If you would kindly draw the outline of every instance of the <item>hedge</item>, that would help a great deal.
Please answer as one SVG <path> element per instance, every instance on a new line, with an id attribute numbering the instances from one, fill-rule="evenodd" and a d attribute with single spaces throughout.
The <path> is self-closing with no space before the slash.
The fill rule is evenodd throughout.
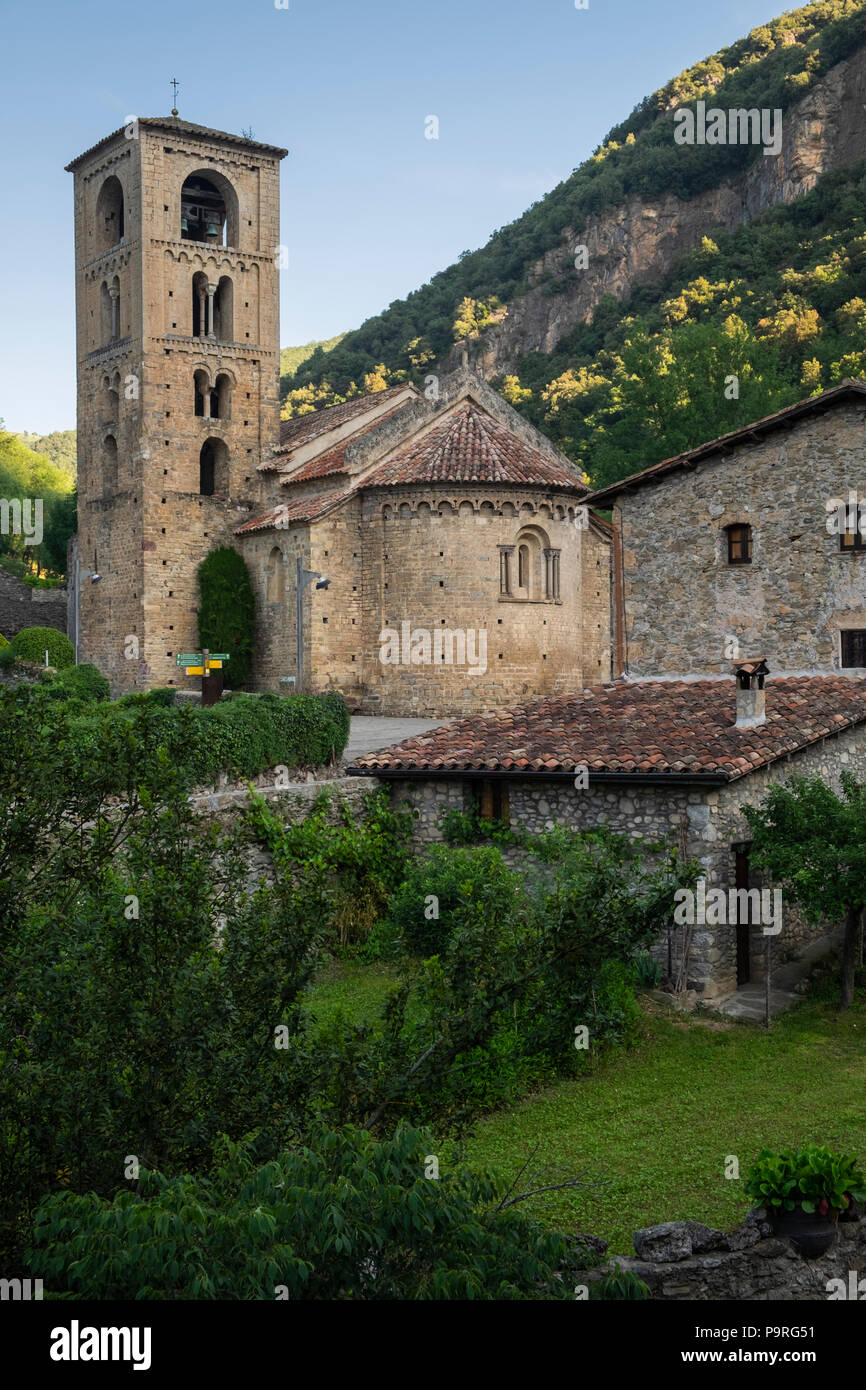
<path id="1" fill-rule="evenodd" d="M 212 784 L 222 771 L 233 777 L 252 777 L 279 764 L 288 767 L 319 765 L 341 755 L 348 741 L 349 713 L 342 696 L 335 694 L 320 696 L 241 695 L 209 708 L 165 707 L 151 701 L 117 701 L 69 719 L 66 737 L 71 741 L 73 755 L 87 762 L 102 742 L 100 726 L 107 722 L 118 728 L 131 723 L 148 756 L 155 756 L 159 748 L 165 749 L 172 762 L 193 784 Z"/>
<path id="2" fill-rule="evenodd" d="M 30 627 L 22 630 L 12 639 L 11 646 L 17 658 L 44 665 L 46 649 L 48 652 L 48 664 L 58 670 L 73 666 L 75 662 L 75 649 L 66 634 L 54 628 L 44 627 Z"/>
<path id="3" fill-rule="evenodd" d="M 51 695 L 57 698 L 78 698 L 87 702 L 104 702 L 110 699 L 110 686 L 108 680 L 93 666 L 89 664 L 68 667 L 60 671 L 47 687 Z"/>

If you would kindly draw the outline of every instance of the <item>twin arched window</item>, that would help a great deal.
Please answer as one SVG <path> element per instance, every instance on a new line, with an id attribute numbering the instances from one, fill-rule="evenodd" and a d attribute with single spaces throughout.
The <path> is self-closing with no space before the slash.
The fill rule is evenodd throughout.
<path id="1" fill-rule="evenodd" d="M 225 373 L 218 373 L 212 385 L 207 371 L 200 368 L 194 374 L 194 415 L 203 418 L 227 420 L 231 418 L 231 395 L 232 385 L 231 378 Z"/>
<path id="2" fill-rule="evenodd" d="M 500 545 L 500 596 L 529 602 L 558 601 L 560 597 L 560 550 L 549 547 L 549 538 L 542 528 L 533 525 L 522 528 L 518 535 L 516 545 Z"/>
<path id="3" fill-rule="evenodd" d="M 194 273 L 192 284 L 192 336 L 223 342 L 231 342 L 233 338 L 233 283 L 230 277 L 224 275 L 214 284 L 203 271 Z"/>

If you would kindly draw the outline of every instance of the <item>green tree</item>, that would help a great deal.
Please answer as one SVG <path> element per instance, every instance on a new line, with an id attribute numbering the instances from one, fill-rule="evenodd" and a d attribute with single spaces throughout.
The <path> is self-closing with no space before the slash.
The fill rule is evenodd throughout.
<path id="1" fill-rule="evenodd" d="M 742 807 L 752 831 L 752 858 L 756 866 L 764 868 L 793 901 L 801 905 L 808 920 L 814 924 L 824 920 L 845 922 L 840 1005 L 844 1009 L 852 1005 L 854 994 L 855 952 L 862 911 L 866 905 L 866 786 L 859 785 L 850 773 L 841 773 L 841 798 L 818 778 L 793 777 L 787 786 L 774 785 L 760 807 Z"/>
<path id="2" fill-rule="evenodd" d="M 238 688 L 244 685 L 250 674 L 254 652 L 255 622 L 255 598 L 247 565 L 242 556 L 230 547 L 223 547 L 211 552 L 197 569 L 200 597 L 198 616 L 199 644 L 211 651 L 228 651 L 230 659 L 224 668 L 224 680 L 227 687 Z"/>

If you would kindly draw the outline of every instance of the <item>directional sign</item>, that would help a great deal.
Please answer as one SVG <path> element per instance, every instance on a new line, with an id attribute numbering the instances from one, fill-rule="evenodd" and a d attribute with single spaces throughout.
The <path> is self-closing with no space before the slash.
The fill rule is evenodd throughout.
<path id="1" fill-rule="evenodd" d="M 203 665 L 185 667 L 186 675 L 195 675 L 204 676 L 204 669 Z M 209 671 L 216 669 L 221 669 L 223 664 L 221 660 L 213 660 L 209 659 L 207 665 Z"/>
<path id="2" fill-rule="evenodd" d="M 203 656 L 202 652 L 188 654 L 178 654 L 176 657 L 176 667 L 184 666 L 199 665 L 203 664 Z M 216 663 L 220 663 L 229 659 L 229 653 L 209 653 L 209 665 Z"/>

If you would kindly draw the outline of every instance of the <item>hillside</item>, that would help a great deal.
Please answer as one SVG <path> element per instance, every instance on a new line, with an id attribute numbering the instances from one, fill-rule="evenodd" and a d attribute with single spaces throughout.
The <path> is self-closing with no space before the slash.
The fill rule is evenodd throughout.
<path id="1" fill-rule="evenodd" d="M 46 455 L 57 468 L 74 480 L 77 474 L 77 439 L 76 430 L 70 429 L 43 435 L 21 431 L 18 437 L 29 450 Z"/>
<path id="2" fill-rule="evenodd" d="M 856 163 L 866 152 L 866 0 L 832 0 L 787 13 L 688 70 L 646 99 L 565 182 L 469 255 L 302 367 L 286 385 L 287 407 L 303 399 L 303 409 L 365 389 L 455 366 L 465 348 L 476 367 L 601 483 L 752 419 L 856 370 L 865 347 L 859 305 L 866 297 L 860 270 L 862 171 Z M 700 100 L 711 106 L 783 109 L 783 138 L 780 157 L 766 157 L 757 145 L 678 145 L 674 140 L 674 108 Z M 577 244 L 587 248 L 581 265 L 574 253 Z"/>

